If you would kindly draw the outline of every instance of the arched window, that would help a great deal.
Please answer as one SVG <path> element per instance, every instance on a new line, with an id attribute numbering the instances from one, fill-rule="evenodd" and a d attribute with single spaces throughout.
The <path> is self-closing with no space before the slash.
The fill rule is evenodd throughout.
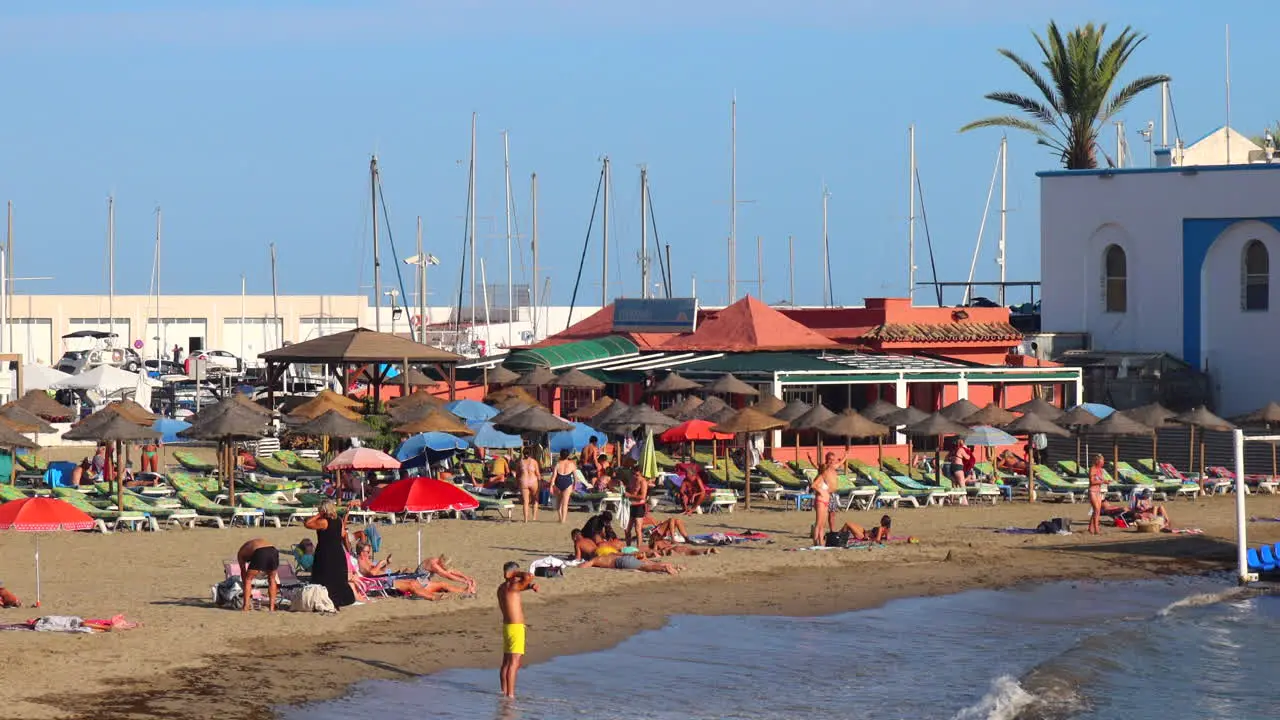
<path id="1" fill-rule="evenodd" d="M 1251 240 L 1245 245 L 1243 257 L 1242 298 L 1242 309 L 1248 311 L 1266 311 L 1269 307 L 1269 254 L 1265 245 L 1257 240 Z"/>
<path id="2" fill-rule="evenodd" d="M 1127 260 L 1125 251 L 1119 245 L 1109 245 L 1104 252 L 1104 282 L 1105 308 L 1106 312 L 1122 313 L 1127 311 Z"/>

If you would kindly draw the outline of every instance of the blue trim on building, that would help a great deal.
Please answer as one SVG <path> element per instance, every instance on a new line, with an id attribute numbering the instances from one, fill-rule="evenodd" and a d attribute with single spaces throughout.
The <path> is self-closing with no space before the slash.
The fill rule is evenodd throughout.
<path id="1" fill-rule="evenodd" d="M 1201 356 L 1201 276 L 1204 262 L 1211 247 L 1227 228 L 1239 222 L 1254 221 L 1264 222 L 1280 232 L 1280 217 L 1240 217 L 1236 218 L 1225 218 L 1183 219 L 1183 248 L 1182 257 L 1183 279 L 1183 360 L 1198 369 L 1202 369 Z"/>
<path id="2" fill-rule="evenodd" d="M 1089 176 L 1135 175 L 1144 174 L 1169 173 L 1183 173 L 1191 175 L 1202 172 L 1280 170 L 1280 162 L 1276 163 L 1258 163 L 1223 165 L 1206 165 L 1136 168 L 1114 168 L 1079 170 L 1063 170 L 1041 171 L 1036 173 L 1036 177 Z"/>

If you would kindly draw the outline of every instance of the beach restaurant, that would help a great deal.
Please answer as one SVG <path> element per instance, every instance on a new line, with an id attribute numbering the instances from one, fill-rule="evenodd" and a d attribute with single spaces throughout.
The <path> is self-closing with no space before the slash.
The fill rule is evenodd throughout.
<path id="1" fill-rule="evenodd" d="M 604 392 L 541 387 L 540 399 L 562 416 L 604 394 L 631 403 L 646 401 L 660 410 L 682 401 L 682 395 L 647 391 L 672 371 L 705 384 L 730 373 L 759 392 L 756 397 L 729 395 L 724 399 L 736 408 L 769 396 L 788 402 L 821 403 L 833 412 L 864 408 L 879 400 L 932 412 L 963 398 L 980 406 L 1012 407 L 1036 397 L 1068 407 L 1081 397 L 1081 372 L 1021 353 L 1023 335 L 1010 323 L 1009 308 L 914 307 L 906 298 L 869 298 L 862 307 L 826 308 L 773 308 L 749 295 L 723 309 L 699 309 L 689 327 L 679 332 L 615 320 L 616 302 L 536 345 L 459 365 L 459 373 L 471 373 L 475 384 L 497 365 L 520 374 L 540 367 L 559 373 L 574 368 L 607 383 Z M 818 440 L 814 432 L 774 431 L 768 443 L 772 459 L 784 461 L 815 452 Z M 905 459 L 907 439 L 899 434 L 883 451 Z M 851 446 L 851 455 L 873 459 L 877 446 Z"/>

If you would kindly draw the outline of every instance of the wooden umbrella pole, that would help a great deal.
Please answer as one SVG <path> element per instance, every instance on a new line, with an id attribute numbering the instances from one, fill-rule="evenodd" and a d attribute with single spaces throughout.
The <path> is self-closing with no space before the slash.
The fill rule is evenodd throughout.
<path id="1" fill-rule="evenodd" d="M 16 456 L 16 448 L 10 448 L 9 451 L 11 460 L 11 464 L 9 476 L 9 485 L 14 486 L 16 485 L 16 467 L 17 463 Z"/>
<path id="2" fill-rule="evenodd" d="M 1158 467 L 1158 434 L 1159 430 L 1157 429 L 1152 437 L 1152 451 L 1153 467 Z"/>
<path id="3" fill-rule="evenodd" d="M 750 453 L 748 446 L 750 442 L 749 434 L 742 433 L 744 456 L 744 474 L 745 496 L 745 509 L 749 511 L 751 508 L 751 490 L 750 475 L 751 469 L 749 461 Z M 726 477 L 728 477 L 728 463 L 726 463 Z"/>
<path id="4" fill-rule="evenodd" d="M 1277 448 L 1275 442 L 1271 443 L 1272 449 L 1272 480 L 1274 481 L 1277 475 Z"/>
<path id="5" fill-rule="evenodd" d="M 123 442 L 117 440 L 116 466 L 117 470 L 115 479 L 117 486 L 117 507 L 119 512 L 124 512 L 123 499 L 123 489 L 124 459 L 122 450 Z"/>
<path id="6" fill-rule="evenodd" d="M 1188 473 L 1196 473 L 1195 454 L 1195 425 L 1189 426 L 1190 431 L 1190 435 L 1188 453 Z"/>
<path id="7" fill-rule="evenodd" d="M 1119 468 L 1118 464 L 1119 460 L 1118 449 L 1118 436 L 1113 436 L 1113 469 L 1114 475 L 1113 480 L 1119 481 Z"/>

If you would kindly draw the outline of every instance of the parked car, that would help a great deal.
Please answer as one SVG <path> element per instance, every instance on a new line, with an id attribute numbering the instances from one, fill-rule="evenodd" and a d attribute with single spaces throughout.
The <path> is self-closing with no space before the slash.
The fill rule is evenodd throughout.
<path id="1" fill-rule="evenodd" d="M 118 336 L 113 333 L 91 330 L 81 330 L 62 336 L 63 340 L 79 341 L 82 345 L 87 343 L 89 348 L 76 350 L 66 350 L 55 366 L 60 371 L 71 374 L 83 373 L 102 365 L 111 365 L 130 372 L 138 372 L 143 366 L 141 357 L 134 348 L 117 346 Z"/>
<path id="2" fill-rule="evenodd" d="M 196 356 L 205 360 L 207 369 L 211 372 L 240 375 L 244 372 L 244 363 L 241 358 L 225 350 L 208 350 Z"/>
<path id="3" fill-rule="evenodd" d="M 144 361 L 144 366 L 146 367 L 148 375 L 153 378 L 160 378 L 166 376 L 185 375 L 184 369 L 182 364 L 173 362 L 169 360 L 159 360 L 152 358 Z"/>

